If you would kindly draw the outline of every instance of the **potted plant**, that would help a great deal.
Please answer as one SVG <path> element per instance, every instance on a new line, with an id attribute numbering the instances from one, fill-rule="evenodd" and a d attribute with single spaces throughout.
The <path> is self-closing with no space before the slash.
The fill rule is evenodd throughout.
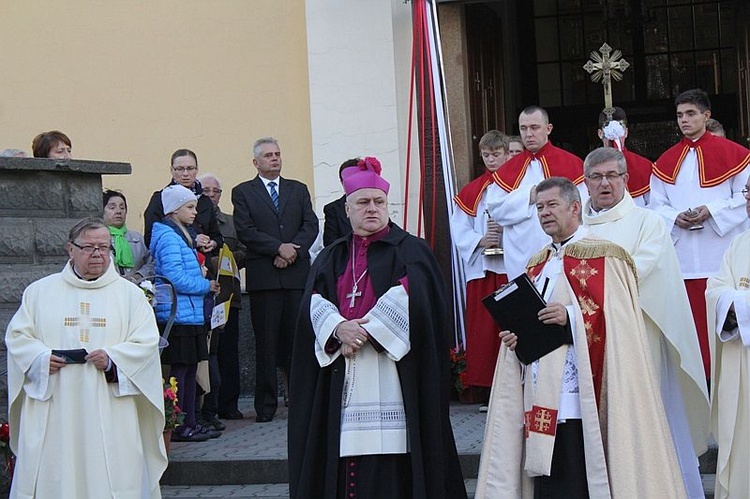
<path id="1" fill-rule="evenodd" d="M 4 470 L 8 479 L 8 487 L 12 480 L 15 461 L 15 456 L 12 451 L 9 444 L 10 440 L 10 430 L 8 422 L 3 421 L 0 425 L 0 446 L 3 450 L 3 453 L 5 464 Z"/>
<path id="2" fill-rule="evenodd" d="M 461 344 L 450 350 L 451 368 L 451 374 L 453 382 L 453 386 L 458 397 L 460 399 L 466 387 L 465 381 L 466 375 L 465 373 L 466 369 L 466 357 L 465 350 Z"/>
<path id="3" fill-rule="evenodd" d="M 164 382 L 164 391 L 163 389 L 164 401 L 165 422 L 164 431 L 164 440 L 167 453 L 169 450 L 172 433 L 174 429 L 183 424 L 185 416 L 185 414 L 178 405 L 178 399 L 177 395 L 178 389 L 176 377 L 170 377 L 168 383 Z"/>

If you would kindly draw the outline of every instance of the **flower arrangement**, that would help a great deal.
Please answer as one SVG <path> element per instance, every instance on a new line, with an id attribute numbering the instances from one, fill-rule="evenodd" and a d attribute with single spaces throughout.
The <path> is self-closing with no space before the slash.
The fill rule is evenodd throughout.
<path id="1" fill-rule="evenodd" d="M 176 377 L 169 377 L 169 383 L 164 383 L 164 392 L 163 390 L 165 409 L 165 424 L 164 431 L 173 430 L 184 423 L 185 414 L 178 405 L 178 400 L 177 395 L 178 389 Z"/>
<path id="2" fill-rule="evenodd" d="M 462 345 L 458 345 L 457 347 L 451 349 L 450 353 L 451 367 L 451 371 L 454 387 L 459 395 L 462 393 L 466 387 L 465 381 L 466 375 L 466 356 L 465 351 Z"/>
<path id="3" fill-rule="evenodd" d="M 146 280 L 144 280 L 139 283 L 139 287 L 141 288 L 149 303 L 152 307 L 155 306 L 154 300 L 155 296 L 155 292 L 153 282 Z"/>
<path id="4" fill-rule="evenodd" d="M 3 450 L 5 465 L 5 470 L 12 479 L 14 466 L 15 457 L 9 445 L 10 437 L 10 430 L 8 422 L 2 422 L 0 425 L 0 446 Z"/>

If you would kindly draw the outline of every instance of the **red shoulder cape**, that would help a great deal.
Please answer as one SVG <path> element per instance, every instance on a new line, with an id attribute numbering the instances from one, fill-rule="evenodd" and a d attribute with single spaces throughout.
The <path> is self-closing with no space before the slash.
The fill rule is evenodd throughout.
<path id="1" fill-rule="evenodd" d="M 454 197 L 454 201 L 460 209 L 470 216 L 475 217 L 477 214 L 477 207 L 486 189 L 492 182 L 492 173 L 486 170 L 483 174 L 469 183 Z"/>
<path id="2" fill-rule="evenodd" d="M 622 152 L 626 160 L 629 177 L 628 184 L 628 190 L 633 198 L 638 197 L 650 191 L 650 178 L 654 165 L 654 163 L 647 159 L 624 148 Z"/>
<path id="3" fill-rule="evenodd" d="M 701 138 L 694 142 L 686 137 L 663 153 L 656 162 L 652 173 L 665 182 L 673 185 L 678 174 L 683 161 L 691 147 L 696 148 L 699 168 L 700 186 L 704 188 L 711 187 L 718 185 L 742 171 L 750 161 L 750 151 L 734 142 L 705 132 Z"/>
<path id="4" fill-rule="evenodd" d="M 518 187 L 524 176 L 529 163 L 535 158 L 539 160 L 542 165 L 545 178 L 556 176 L 568 178 L 577 185 L 584 180 L 582 160 L 576 156 L 547 142 L 535 155 L 527 150 L 511 159 L 500 167 L 493 175 L 494 182 L 504 190 L 510 192 Z"/>

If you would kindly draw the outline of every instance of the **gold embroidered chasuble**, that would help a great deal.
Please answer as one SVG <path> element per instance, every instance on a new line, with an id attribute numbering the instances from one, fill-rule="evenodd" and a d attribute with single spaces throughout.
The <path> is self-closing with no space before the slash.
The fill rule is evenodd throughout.
<path id="1" fill-rule="evenodd" d="M 637 298 L 637 287 L 633 261 L 623 248 L 603 240 L 585 238 L 562 247 L 565 276 L 557 279 L 551 299 L 573 307 L 575 315 L 574 344 L 578 373 L 579 395 L 589 489 L 592 498 L 669 497 L 682 498 L 686 495 L 651 359 L 647 352 L 648 342 Z M 544 424 L 546 415 L 554 415 L 557 407 L 567 344 L 540 359 L 535 388 L 530 390 L 531 374 L 503 344 L 499 356 L 493 384 L 476 494 L 476 498 L 533 498 L 533 477 L 550 473 L 556 426 Z M 528 263 L 529 273 L 533 275 L 551 257 L 551 251 L 546 248 Z"/>

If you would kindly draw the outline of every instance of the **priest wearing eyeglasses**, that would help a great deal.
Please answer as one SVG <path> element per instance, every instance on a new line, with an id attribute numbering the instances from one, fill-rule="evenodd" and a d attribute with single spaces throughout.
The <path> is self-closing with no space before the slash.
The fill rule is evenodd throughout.
<path id="1" fill-rule="evenodd" d="M 625 156 L 618 149 L 601 147 L 591 152 L 584 161 L 585 181 L 590 197 L 583 209 L 583 221 L 590 234 L 609 240 L 625 248 L 633 258 L 637 269 L 639 300 L 645 323 L 650 354 L 656 367 L 657 380 L 669 418 L 670 429 L 680 461 L 684 481 L 690 498 L 703 498 L 704 493 L 699 472 L 697 456 L 706 451 L 709 414 L 709 405 L 699 346 L 686 292 L 681 283 L 682 279 L 676 254 L 664 222 L 655 212 L 637 206 L 627 189 L 629 177 L 628 166 Z M 647 380 L 633 380 L 639 383 Z"/>
<path id="2" fill-rule="evenodd" d="M 17 457 L 10 498 L 46 497 L 69 498 L 117 497 L 160 498 L 159 479 L 168 464 L 162 434 L 164 427 L 164 404 L 158 346 L 159 334 L 152 309 L 141 289 L 120 277 L 111 261 L 109 228 L 100 219 L 83 219 L 70 230 L 67 247 L 70 258 L 61 272 L 38 280 L 26 288 L 19 309 L 9 323 L 5 339 L 8 355 L 8 384 L 11 448 Z"/>
<path id="3" fill-rule="evenodd" d="M 354 233 L 327 246 L 315 261 L 305 290 L 294 347 L 291 376 L 294 393 L 289 412 L 289 450 L 290 490 L 292 498 L 372 498 L 456 499 L 467 498 L 449 418 L 448 399 L 450 378 L 447 309 L 441 272 L 427 244 L 388 220 L 388 182 L 381 177 L 379 160 L 369 157 L 342 172 L 347 212 Z"/>

